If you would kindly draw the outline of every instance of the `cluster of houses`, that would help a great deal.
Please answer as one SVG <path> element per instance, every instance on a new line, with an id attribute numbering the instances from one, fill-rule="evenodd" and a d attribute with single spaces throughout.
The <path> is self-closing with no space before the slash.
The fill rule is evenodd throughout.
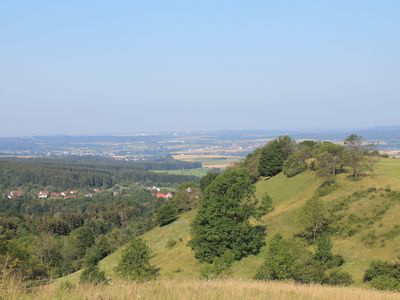
<path id="1" fill-rule="evenodd" d="M 51 192 L 47 190 L 43 190 L 38 192 L 37 197 L 39 199 L 45 199 L 49 198 L 58 199 L 74 199 L 79 197 L 77 196 L 83 195 L 79 191 L 75 190 L 71 190 L 60 192 Z M 148 187 L 148 189 L 155 198 L 162 199 L 170 199 L 174 197 L 174 192 L 162 193 L 160 188 L 155 186 L 151 187 Z M 23 196 L 23 192 L 18 190 L 14 190 L 9 192 L 7 197 L 11 200 L 14 199 L 19 198 Z M 97 193 L 102 191 L 99 189 L 94 189 L 89 192 L 84 193 L 83 196 L 87 198 L 91 198 Z M 192 189 L 190 187 L 186 189 L 186 192 L 191 193 Z M 115 191 L 111 193 L 114 196 L 118 196 L 118 192 Z"/>
<path id="2" fill-rule="evenodd" d="M 74 190 L 69 190 L 71 191 L 58 192 L 40 191 L 37 195 L 38 199 L 55 198 L 69 199 L 76 198 L 78 195 L 78 191 Z"/>
<path id="3" fill-rule="evenodd" d="M 159 192 L 162 190 L 159 188 L 154 186 L 152 187 L 148 187 L 148 189 L 153 195 L 155 197 L 159 199 L 169 199 L 173 198 L 174 195 L 173 192 L 163 193 Z"/>
<path id="4" fill-rule="evenodd" d="M 37 197 L 39 199 L 45 199 L 49 198 L 58 199 L 74 199 L 78 197 L 79 195 L 79 191 L 75 190 L 71 190 L 60 192 L 51 192 L 47 190 L 43 190 L 38 192 Z M 11 200 L 14 199 L 19 198 L 23 196 L 23 191 L 13 190 L 8 193 L 7 198 Z M 98 189 L 93 189 L 93 190 L 84 194 L 84 197 L 91 198 L 92 198 L 94 194 L 100 192 L 100 190 Z"/>

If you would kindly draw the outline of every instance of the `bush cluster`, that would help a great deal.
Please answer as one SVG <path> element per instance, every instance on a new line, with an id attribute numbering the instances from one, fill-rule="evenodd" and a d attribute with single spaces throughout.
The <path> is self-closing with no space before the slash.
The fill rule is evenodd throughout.
<path id="1" fill-rule="evenodd" d="M 256 274 L 255 279 L 264 280 L 286 280 L 291 279 L 301 283 L 323 283 L 340 285 L 344 285 L 351 281 L 350 275 L 346 273 L 331 273 L 327 278 L 325 272 L 330 269 L 337 267 L 343 264 L 343 258 L 336 256 L 331 253 L 331 244 L 328 237 L 321 238 L 318 244 L 315 254 L 308 250 L 306 243 L 298 239 L 285 239 L 278 233 L 269 243 L 268 252 L 264 263 Z"/>
<path id="2" fill-rule="evenodd" d="M 123 278 L 130 280 L 137 281 L 144 281 L 152 279 L 158 276 L 158 270 L 151 265 L 149 261 L 150 259 L 150 250 L 144 241 L 140 239 L 134 239 L 129 245 L 123 252 L 120 260 L 116 268 L 116 272 Z"/>
<path id="3" fill-rule="evenodd" d="M 367 270 L 364 275 L 364 282 L 370 283 L 373 287 L 378 289 L 385 290 L 400 290 L 400 263 L 395 263 L 393 264 L 388 262 L 380 261 L 373 261 Z"/>

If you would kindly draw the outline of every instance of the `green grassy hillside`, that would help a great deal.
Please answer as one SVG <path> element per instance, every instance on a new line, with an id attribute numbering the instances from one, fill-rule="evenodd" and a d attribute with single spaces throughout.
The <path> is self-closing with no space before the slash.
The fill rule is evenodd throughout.
<path id="1" fill-rule="evenodd" d="M 392 159 L 382 159 L 378 162 L 374 176 L 363 177 L 360 181 L 355 182 L 345 174 L 338 175 L 336 190 L 321 198 L 335 217 L 335 221 L 332 225 L 338 232 L 333 239 L 333 253 L 342 255 L 346 261 L 342 269 L 352 274 L 356 285 L 362 285 L 362 276 L 372 259 L 395 260 L 400 254 L 400 195 L 393 191 L 400 191 L 400 160 Z M 266 225 L 268 238 L 278 232 L 285 236 L 291 236 L 301 230 L 300 215 L 304 203 L 313 196 L 322 182 L 313 173 L 309 171 L 288 179 L 283 173 L 268 180 L 261 179 L 256 185 L 256 196 L 261 197 L 266 191 L 273 198 L 275 209 L 269 214 L 263 217 L 258 223 Z M 190 224 L 194 217 L 195 211 L 184 214 L 175 222 L 164 227 L 155 228 L 143 236 L 153 252 L 151 262 L 160 269 L 160 275 L 162 279 L 187 279 L 198 278 L 200 267 L 187 243 L 190 238 Z M 260 255 L 248 257 L 233 265 L 232 277 L 248 279 L 253 277 L 257 269 L 262 263 L 266 247 L 262 247 Z M 113 270 L 119 259 L 122 248 L 100 261 L 100 267 L 110 278 L 116 278 Z M 76 282 L 79 278 L 79 272 L 63 278 Z M 176 245 L 168 248 L 167 241 L 175 241 Z"/>

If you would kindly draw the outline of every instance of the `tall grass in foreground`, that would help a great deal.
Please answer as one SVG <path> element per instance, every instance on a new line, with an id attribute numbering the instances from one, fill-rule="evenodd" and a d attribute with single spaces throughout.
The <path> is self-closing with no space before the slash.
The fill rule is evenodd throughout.
<path id="1" fill-rule="evenodd" d="M 0 273 L 0 300 L 15 299 L 19 299 L 24 296 L 25 286 L 20 280 L 9 273 L 4 271 L 3 271 L 1 272 Z"/>
<path id="2" fill-rule="evenodd" d="M 172 280 L 157 280 L 145 283 L 132 283 L 121 281 L 108 285 L 51 285 L 39 288 L 29 294 L 23 293 L 17 294 L 7 293 L 7 299 L 41 299 L 45 300 L 54 299 L 108 299 L 143 299 L 170 300 L 174 299 L 197 300 L 205 300 L 216 299 L 221 300 L 242 299 L 246 300 L 269 299 L 323 299 L 357 299 L 361 300 L 370 299 L 400 299 L 400 293 L 383 292 L 367 289 L 323 286 L 317 285 L 299 285 L 291 283 L 231 280 L 208 281 L 194 280 L 186 280 L 182 281 Z"/>

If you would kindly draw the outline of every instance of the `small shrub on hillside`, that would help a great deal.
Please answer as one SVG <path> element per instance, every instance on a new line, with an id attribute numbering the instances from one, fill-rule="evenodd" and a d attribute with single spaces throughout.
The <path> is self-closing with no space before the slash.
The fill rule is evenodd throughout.
<path id="1" fill-rule="evenodd" d="M 178 273 L 182 272 L 182 269 L 180 268 L 176 268 L 178 269 L 173 270 L 173 273 Z"/>
<path id="2" fill-rule="evenodd" d="M 363 191 L 358 191 L 354 192 L 352 196 L 356 199 L 355 200 L 361 199 L 362 198 L 366 196 L 367 196 L 368 192 L 367 190 L 361 190 Z"/>
<path id="3" fill-rule="evenodd" d="M 368 282 L 375 288 L 385 290 L 400 290 L 400 264 L 398 263 L 391 264 L 391 263 L 380 261 L 373 261 L 364 275 L 364 282 Z"/>
<path id="4" fill-rule="evenodd" d="M 296 282 L 303 283 L 320 283 L 324 280 L 325 268 L 322 263 L 316 260 L 310 255 L 306 255 L 303 259 L 297 261 L 294 268 L 293 274 L 293 278 Z"/>
<path id="5" fill-rule="evenodd" d="M 400 235 L 400 225 L 395 225 L 390 231 L 385 234 L 385 238 L 389 240 L 391 240 L 395 238 Z"/>
<path id="6" fill-rule="evenodd" d="M 341 266 L 344 264 L 344 258 L 340 255 L 333 255 L 331 259 L 327 262 L 326 267 L 329 269 Z"/>
<path id="7" fill-rule="evenodd" d="M 396 278 L 400 278 L 400 269 L 398 265 L 382 261 L 373 261 L 365 273 L 363 278 L 364 282 L 368 282 L 375 278 L 376 277 L 385 275 Z"/>
<path id="8" fill-rule="evenodd" d="M 230 274 L 231 267 L 235 257 L 233 252 L 231 251 L 226 251 L 221 257 L 217 257 L 214 259 L 212 264 L 204 264 L 200 271 L 200 277 L 204 279 L 215 279 L 220 278 L 226 276 Z"/>
<path id="9" fill-rule="evenodd" d="M 61 282 L 59 286 L 58 285 L 58 290 L 61 291 L 66 291 L 71 290 L 76 287 L 75 286 L 75 285 L 68 280 Z"/>
<path id="10" fill-rule="evenodd" d="M 285 165 L 283 171 L 286 176 L 290 178 L 291 177 L 293 177 L 301 173 L 302 173 L 307 170 L 307 166 L 306 163 L 302 162 L 304 163 L 299 163 L 295 166 L 286 167 L 285 169 Z"/>
<path id="11" fill-rule="evenodd" d="M 259 206 L 256 208 L 256 212 L 255 216 L 256 218 L 260 218 L 265 215 L 272 211 L 273 211 L 274 207 L 273 206 L 273 201 L 271 197 L 266 193 L 265 193 L 260 202 Z"/>
<path id="12" fill-rule="evenodd" d="M 301 150 L 297 150 L 289 156 L 283 165 L 283 173 L 288 177 L 292 177 L 303 172 L 307 170 L 307 164 L 304 162 L 307 157 L 305 152 Z"/>
<path id="13" fill-rule="evenodd" d="M 324 283 L 326 284 L 340 286 L 350 286 L 353 282 L 353 280 L 350 274 L 346 272 L 336 271 L 332 271 L 326 279 L 324 279 Z"/>
<path id="14" fill-rule="evenodd" d="M 277 235 L 270 240 L 267 256 L 266 256 L 264 264 L 259 269 L 256 274 L 255 279 L 264 280 L 282 280 L 293 279 L 298 282 L 306 283 L 317 282 L 322 282 L 324 275 L 324 267 L 320 262 L 314 259 L 312 253 L 308 251 L 306 245 L 298 240 L 285 240 L 281 235 Z"/>
<path id="15" fill-rule="evenodd" d="M 400 290 L 400 281 L 397 279 L 388 275 L 380 275 L 376 277 L 374 277 L 371 281 L 371 285 L 375 288 L 381 290 Z"/>
<path id="16" fill-rule="evenodd" d="M 371 247 L 375 245 L 377 243 L 378 239 L 374 230 L 372 230 L 362 237 L 362 240 L 365 245 Z"/>
<path id="17" fill-rule="evenodd" d="M 82 283 L 98 284 L 102 284 L 107 283 L 107 280 L 104 272 L 99 270 L 98 266 L 94 264 L 87 266 L 81 273 L 79 282 Z"/>
<path id="18" fill-rule="evenodd" d="M 391 191 L 387 192 L 387 198 L 388 198 L 394 201 L 400 201 L 400 193 L 395 191 Z"/>
<path id="19" fill-rule="evenodd" d="M 319 261 L 326 269 L 330 269 L 332 268 L 341 266 L 344 262 L 344 260 L 342 256 L 338 255 L 333 255 L 332 252 L 332 245 L 330 239 L 327 235 L 324 235 L 317 240 L 317 249 L 314 255 L 315 260 Z"/>
<path id="20" fill-rule="evenodd" d="M 143 281 L 148 280 L 155 278 L 158 274 L 158 270 L 151 266 L 149 261 L 150 257 L 150 250 L 146 244 L 140 239 L 134 239 L 130 244 L 123 252 L 120 260 L 116 268 L 116 272 L 122 277 L 131 280 Z"/>
<path id="21" fill-rule="evenodd" d="M 335 180 L 331 179 L 332 180 L 327 180 L 322 183 L 318 188 L 317 191 L 317 195 L 319 196 L 323 196 L 327 195 L 331 193 L 335 190 L 337 186 Z"/>
<path id="22" fill-rule="evenodd" d="M 177 243 L 175 240 L 171 239 L 169 239 L 166 243 L 166 247 L 169 249 L 173 248 Z"/>
<path id="23" fill-rule="evenodd" d="M 269 242 L 268 251 L 265 260 L 264 264 L 259 268 L 255 276 L 255 279 L 264 280 L 283 280 L 290 279 L 293 275 L 293 267 L 296 256 L 300 253 L 297 250 L 298 244 L 294 245 L 291 241 L 285 240 L 281 235 L 277 234 Z"/>

